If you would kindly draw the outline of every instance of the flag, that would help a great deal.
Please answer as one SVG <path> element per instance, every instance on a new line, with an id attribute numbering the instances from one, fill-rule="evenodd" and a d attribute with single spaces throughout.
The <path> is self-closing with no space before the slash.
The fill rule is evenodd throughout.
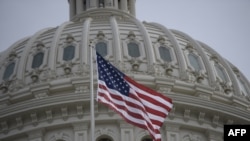
<path id="1" fill-rule="evenodd" d="M 124 74 L 111 64 L 107 61 L 99 54 L 96 51 L 98 74 L 98 90 L 97 101 L 107 105 L 118 113 L 129 123 L 138 127 L 148 130 L 154 141 L 161 141 L 160 127 L 161 127 L 165 119 L 170 111 L 172 107 L 172 100 L 169 98 L 147 87 L 136 82 Z"/>

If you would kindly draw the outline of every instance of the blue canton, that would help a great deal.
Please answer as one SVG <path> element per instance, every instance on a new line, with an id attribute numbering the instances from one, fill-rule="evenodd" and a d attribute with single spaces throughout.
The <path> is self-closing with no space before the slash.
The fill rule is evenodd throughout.
<path id="1" fill-rule="evenodd" d="M 120 92 L 122 94 L 128 96 L 129 94 L 129 88 L 130 88 L 128 84 L 124 79 L 124 74 L 117 69 L 111 64 L 104 59 L 100 54 L 96 53 L 97 57 L 97 62 L 99 78 L 97 79 L 104 81 L 106 84 L 108 88 L 113 89 Z"/>

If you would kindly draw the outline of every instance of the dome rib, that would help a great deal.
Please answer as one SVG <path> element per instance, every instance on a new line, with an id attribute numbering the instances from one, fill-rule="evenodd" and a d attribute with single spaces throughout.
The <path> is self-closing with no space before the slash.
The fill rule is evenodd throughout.
<path id="1" fill-rule="evenodd" d="M 53 28 L 46 28 L 44 29 L 43 29 L 35 33 L 28 41 L 24 50 L 22 54 L 22 56 L 20 60 L 20 64 L 22 64 L 18 66 L 18 70 L 19 70 L 17 73 L 17 79 L 23 80 L 25 71 L 27 66 L 27 62 L 28 62 L 27 60 L 29 55 L 28 55 L 32 47 L 32 46 L 39 36 L 43 33 Z"/>
<path id="2" fill-rule="evenodd" d="M 217 54 L 215 55 L 218 56 L 220 63 L 223 63 L 221 64 L 225 67 L 228 74 L 231 82 L 232 82 L 232 86 L 234 90 L 235 95 L 236 94 L 240 94 L 241 93 L 240 91 L 240 87 L 237 81 L 236 75 L 235 77 L 233 70 L 232 69 L 226 60 L 227 59 L 225 59 L 215 51 L 209 47 L 209 46 L 204 43 L 200 42 L 200 44 L 201 44 L 207 48 L 209 48 L 212 52 L 213 50 L 213 54 Z"/>
<path id="3" fill-rule="evenodd" d="M 89 43 L 90 43 L 89 39 L 89 35 L 90 25 L 92 21 L 92 18 L 86 18 L 84 22 L 83 23 L 82 36 L 81 38 L 82 40 L 80 44 L 82 45 L 82 48 L 79 48 L 82 50 L 80 50 L 83 55 L 80 56 L 81 64 L 88 64 L 89 56 L 88 58 L 89 53 L 87 52 L 91 51 L 89 49 Z"/>
<path id="4" fill-rule="evenodd" d="M 55 69 L 55 65 L 56 61 L 57 51 L 56 51 L 58 47 L 59 42 L 61 34 L 64 28 L 71 23 L 73 22 L 65 22 L 59 26 L 54 34 L 54 36 L 51 44 L 49 58 L 50 61 L 48 61 L 48 65 L 49 69 L 53 70 Z"/>
<path id="5" fill-rule="evenodd" d="M 116 18 L 115 16 L 111 16 L 110 19 L 111 26 L 112 30 L 113 37 L 112 42 L 113 40 L 113 45 L 112 45 L 115 52 L 119 52 L 120 53 L 115 53 L 114 55 L 116 63 L 117 64 L 122 61 L 122 52 L 121 50 L 122 46 L 121 48 L 120 35 L 119 30 Z"/>
<path id="6" fill-rule="evenodd" d="M 149 68 L 154 64 L 156 63 L 155 59 L 155 55 L 154 51 L 152 47 L 152 42 L 150 38 L 149 33 L 148 33 L 146 28 L 143 23 L 139 21 L 136 19 L 134 19 L 134 21 L 138 27 L 142 34 L 144 40 L 143 40 L 146 51 L 146 58 L 148 58 L 148 63 L 149 61 L 148 65 L 149 63 L 148 68 Z M 151 69 L 149 69 L 147 69 L 149 70 Z"/>
<path id="7" fill-rule="evenodd" d="M 158 27 L 162 30 L 163 30 L 163 31 L 170 40 L 172 44 L 173 44 L 175 48 L 174 50 L 176 51 L 177 61 L 179 65 L 180 69 L 179 68 L 180 73 L 180 77 L 181 79 L 185 79 L 187 78 L 186 69 L 185 60 L 182 54 L 181 49 L 175 37 L 169 29 L 162 25 L 157 23 L 148 23 Z"/>
<path id="8" fill-rule="evenodd" d="M 210 86 L 214 86 L 215 82 L 216 82 L 215 75 L 213 71 L 210 63 L 207 57 L 199 44 L 191 37 L 187 34 L 177 30 L 172 29 L 174 30 L 170 30 L 173 32 L 179 34 L 183 36 L 187 39 L 188 39 L 189 43 L 190 41 L 192 46 L 193 45 L 195 49 L 196 47 L 197 51 L 201 57 L 204 62 L 205 70 L 206 70 L 208 74 L 208 78 L 210 79 L 208 79 Z"/>

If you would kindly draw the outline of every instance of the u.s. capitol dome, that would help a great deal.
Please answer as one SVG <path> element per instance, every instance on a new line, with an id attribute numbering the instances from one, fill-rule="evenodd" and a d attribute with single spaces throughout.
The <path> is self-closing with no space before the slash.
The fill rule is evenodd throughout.
<path id="1" fill-rule="evenodd" d="M 140 22 L 135 16 L 135 0 L 69 0 L 70 8 L 70 21 L 65 22 L 57 27 L 42 29 L 30 37 L 19 40 L 6 50 L 0 53 L 0 141 L 90 141 L 90 62 L 90 47 L 95 47 L 98 52 L 123 72 L 140 83 L 160 92 L 173 99 L 174 106 L 161 128 L 162 141 L 223 141 L 223 125 L 228 124 L 250 124 L 250 84 L 244 75 L 233 65 L 204 43 L 196 40 L 181 31 L 170 29 L 157 23 Z M 95 103 L 95 141 L 150 141 L 151 139 L 147 131 L 128 124 L 117 114 L 102 104 Z M 96 70 L 94 70 L 94 88 L 96 88 Z"/>

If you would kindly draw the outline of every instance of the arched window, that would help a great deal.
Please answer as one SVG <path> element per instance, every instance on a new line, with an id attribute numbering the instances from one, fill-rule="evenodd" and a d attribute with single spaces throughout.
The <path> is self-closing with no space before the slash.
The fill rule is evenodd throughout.
<path id="1" fill-rule="evenodd" d="M 153 139 L 149 136 L 145 136 L 147 137 L 143 137 L 141 141 L 153 141 Z"/>
<path id="2" fill-rule="evenodd" d="M 113 141 L 111 139 L 107 138 L 102 138 L 97 141 Z"/>
<path id="3" fill-rule="evenodd" d="M 248 94 L 250 97 L 250 95 L 245 84 L 242 80 L 239 80 L 241 90 L 243 94 L 243 95 L 247 96 Z"/>
<path id="4" fill-rule="evenodd" d="M 103 57 L 105 57 L 107 54 L 107 44 L 104 42 L 98 42 L 96 45 L 96 51 Z"/>
<path id="5" fill-rule="evenodd" d="M 168 48 L 161 46 L 159 48 L 159 52 L 161 59 L 165 61 L 170 62 L 172 61 L 170 51 Z"/>
<path id="6" fill-rule="evenodd" d="M 13 62 L 9 64 L 6 68 L 3 76 L 3 80 L 8 80 L 11 75 L 13 74 L 15 66 L 15 62 Z"/>
<path id="7" fill-rule="evenodd" d="M 64 48 L 63 57 L 64 62 L 65 61 L 69 61 L 73 59 L 75 55 L 75 46 L 71 45 Z"/>
<path id="8" fill-rule="evenodd" d="M 103 135 L 96 140 L 97 141 L 113 141 L 113 140 L 110 136 L 104 135 Z"/>
<path id="9" fill-rule="evenodd" d="M 140 55 L 139 47 L 138 44 L 134 43 L 128 43 L 127 47 L 128 45 L 128 54 L 132 57 L 139 57 Z"/>
<path id="10" fill-rule="evenodd" d="M 198 56 L 191 53 L 189 55 L 188 53 L 188 58 L 191 65 L 196 71 L 198 71 L 202 69 L 199 61 L 199 57 Z"/>
<path id="11" fill-rule="evenodd" d="M 215 67 L 217 74 L 225 83 L 227 81 L 227 77 L 226 76 L 225 71 L 222 67 L 217 64 L 216 63 Z"/>
<path id="12" fill-rule="evenodd" d="M 44 54 L 43 52 L 40 52 L 36 54 L 33 58 L 32 64 L 32 68 L 36 68 L 40 67 L 41 64 L 42 66 Z"/>

